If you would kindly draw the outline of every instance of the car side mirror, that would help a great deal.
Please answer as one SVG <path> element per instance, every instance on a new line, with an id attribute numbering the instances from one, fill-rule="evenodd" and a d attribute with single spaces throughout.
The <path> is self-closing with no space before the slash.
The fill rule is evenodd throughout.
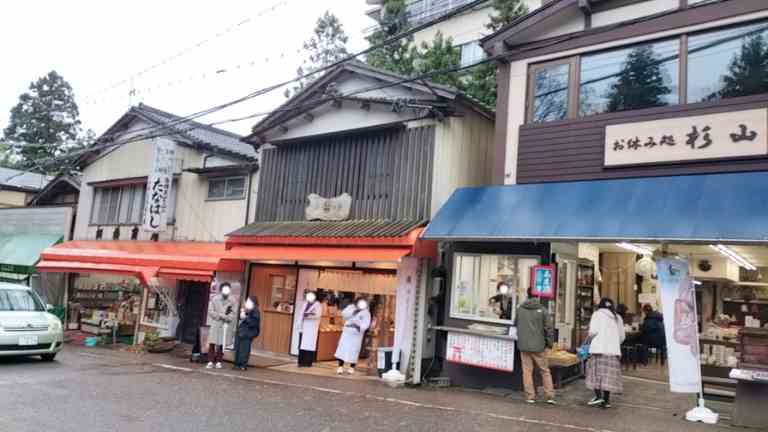
<path id="1" fill-rule="evenodd" d="M 46 311 L 51 312 L 53 311 L 54 307 L 54 306 L 50 304 L 46 304 Z"/>

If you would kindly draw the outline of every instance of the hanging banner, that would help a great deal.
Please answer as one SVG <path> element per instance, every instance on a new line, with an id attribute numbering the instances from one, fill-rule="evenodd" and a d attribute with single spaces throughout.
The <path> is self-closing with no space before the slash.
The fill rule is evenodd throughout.
<path id="1" fill-rule="evenodd" d="M 418 279 L 419 259 L 415 257 L 406 257 L 402 259 L 397 271 L 397 288 L 395 314 L 395 329 L 393 353 L 393 361 L 397 361 L 398 357 L 402 360 L 398 368 L 402 374 L 407 375 L 413 340 L 415 321 L 415 309 L 417 298 L 416 289 L 418 285 Z"/>
<path id="2" fill-rule="evenodd" d="M 172 141 L 162 140 L 156 140 L 153 159 L 152 170 L 148 178 L 145 204 L 143 218 L 143 230 L 148 232 L 157 233 L 164 231 L 166 227 L 167 220 L 169 199 L 171 191 L 173 174 L 175 166 L 175 145 Z"/>
<path id="3" fill-rule="evenodd" d="M 668 355 L 670 390 L 677 393 L 698 393 L 702 390 L 701 383 L 700 357 L 695 296 L 695 290 L 689 272 L 689 266 L 687 260 L 668 258 L 657 259 L 657 272 L 663 312 Z"/>

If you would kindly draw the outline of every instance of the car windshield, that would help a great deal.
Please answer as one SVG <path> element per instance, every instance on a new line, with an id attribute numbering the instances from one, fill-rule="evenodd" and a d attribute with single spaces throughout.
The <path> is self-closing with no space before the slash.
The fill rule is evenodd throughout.
<path id="1" fill-rule="evenodd" d="M 45 311 L 39 299 L 28 290 L 22 290 L 0 289 L 0 311 Z"/>

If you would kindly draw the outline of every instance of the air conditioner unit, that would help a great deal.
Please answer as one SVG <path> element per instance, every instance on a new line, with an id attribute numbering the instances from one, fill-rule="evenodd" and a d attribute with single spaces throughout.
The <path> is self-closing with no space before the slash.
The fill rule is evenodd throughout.
<path id="1" fill-rule="evenodd" d="M 723 257 L 706 257 L 694 257 L 692 265 L 692 275 L 695 279 L 702 280 L 713 280 L 739 282 L 739 266 L 731 260 Z"/>

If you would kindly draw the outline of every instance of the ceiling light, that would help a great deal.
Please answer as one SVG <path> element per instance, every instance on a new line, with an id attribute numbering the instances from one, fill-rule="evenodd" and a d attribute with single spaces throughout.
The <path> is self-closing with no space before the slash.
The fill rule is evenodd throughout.
<path id="1" fill-rule="evenodd" d="M 697 286 L 702 285 L 702 282 L 697 280 L 692 280 L 693 285 Z"/>
<path id="2" fill-rule="evenodd" d="M 634 252 L 638 254 L 645 255 L 653 255 L 654 252 L 650 249 L 626 242 L 616 243 L 616 245 L 623 248 Z"/>
<path id="3" fill-rule="evenodd" d="M 757 269 L 754 265 L 744 258 L 726 246 L 719 244 L 717 245 L 709 245 L 712 249 L 716 250 L 723 255 L 729 258 L 734 262 L 740 266 L 753 271 Z"/>

